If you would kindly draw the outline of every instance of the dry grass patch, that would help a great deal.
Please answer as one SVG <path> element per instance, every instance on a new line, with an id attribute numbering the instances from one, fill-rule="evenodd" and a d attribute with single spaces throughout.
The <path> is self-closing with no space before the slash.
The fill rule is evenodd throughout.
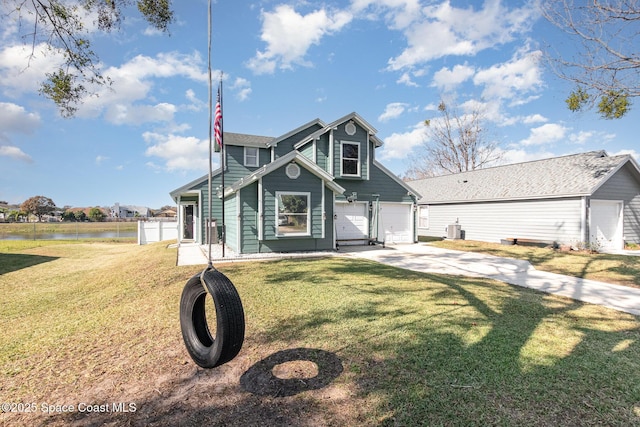
<path id="1" fill-rule="evenodd" d="M 632 287 L 640 288 L 640 256 L 632 256 L 582 252 L 576 251 L 564 252 L 548 248 L 542 248 L 514 245 L 503 245 L 485 242 L 460 240 L 443 240 L 429 243 L 431 245 L 442 248 L 491 254 L 497 256 L 521 259 L 529 261 L 535 268 L 544 271 Z"/>

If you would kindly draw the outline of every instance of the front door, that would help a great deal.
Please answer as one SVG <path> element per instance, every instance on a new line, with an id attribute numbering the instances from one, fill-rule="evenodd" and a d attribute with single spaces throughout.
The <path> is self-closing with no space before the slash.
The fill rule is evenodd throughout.
<path id="1" fill-rule="evenodd" d="M 183 228 L 183 240 L 194 240 L 194 205 L 184 205 Z"/>

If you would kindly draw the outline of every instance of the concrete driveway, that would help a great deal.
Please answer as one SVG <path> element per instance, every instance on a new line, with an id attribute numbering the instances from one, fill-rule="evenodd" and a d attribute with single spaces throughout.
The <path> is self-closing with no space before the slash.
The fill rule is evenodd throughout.
<path id="1" fill-rule="evenodd" d="M 577 300 L 603 306 L 636 315 L 640 315 L 640 289 L 611 284 L 540 271 L 536 270 L 528 261 L 493 256 L 483 254 L 442 249 L 423 244 L 413 244 L 411 245 L 398 245 L 391 248 L 369 247 L 341 247 L 342 255 L 366 259 L 397 267 L 420 272 L 490 278 L 511 284 L 571 298 Z"/>
<path id="2" fill-rule="evenodd" d="M 596 304 L 635 315 L 640 316 L 640 289 L 566 276 L 537 270 L 527 261 L 468 252 L 449 250 L 418 243 L 384 248 L 377 246 L 341 246 L 338 252 L 237 255 L 228 250 L 225 259 L 221 258 L 220 244 L 212 247 L 212 259 L 215 266 L 219 263 L 303 257 L 334 256 L 352 257 L 366 259 L 397 267 L 420 272 L 490 278 L 511 284 L 562 296 L 589 303 Z M 207 247 L 196 244 L 183 244 L 178 247 L 177 265 L 204 265 L 208 264 Z"/>

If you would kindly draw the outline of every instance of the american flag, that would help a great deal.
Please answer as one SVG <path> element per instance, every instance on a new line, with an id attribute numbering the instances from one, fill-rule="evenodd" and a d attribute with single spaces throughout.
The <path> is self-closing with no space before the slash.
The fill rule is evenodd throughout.
<path id="1" fill-rule="evenodd" d="M 220 88 L 218 88 L 217 101 L 215 109 L 214 118 L 214 129 L 215 139 L 218 149 L 222 150 L 223 143 L 222 138 L 222 118 L 221 103 Z"/>

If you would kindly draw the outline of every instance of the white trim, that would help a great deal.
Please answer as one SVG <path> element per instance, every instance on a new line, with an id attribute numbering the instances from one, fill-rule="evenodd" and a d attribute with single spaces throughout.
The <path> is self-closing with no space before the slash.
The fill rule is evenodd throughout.
<path id="1" fill-rule="evenodd" d="M 328 173 L 333 176 L 334 174 L 334 135 L 333 128 L 330 132 L 329 137 L 329 144 Z"/>
<path id="2" fill-rule="evenodd" d="M 263 200 L 263 188 L 262 177 L 260 177 L 258 181 L 258 225 L 257 223 L 258 229 L 258 241 L 264 241 L 264 226 L 263 221 L 264 223 Z"/>
<path id="3" fill-rule="evenodd" d="M 326 220 L 325 199 L 325 186 L 324 181 L 320 181 L 321 191 L 321 238 L 324 239 L 325 237 L 325 226 Z"/>
<path id="4" fill-rule="evenodd" d="M 361 157 L 361 143 L 358 141 L 354 141 L 340 140 L 340 177 L 361 177 L 362 173 Z M 358 147 L 357 168 L 357 174 L 345 174 L 343 170 L 344 160 L 348 160 L 353 161 L 353 158 L 343 158 L 343 147 L 348 144 L 349 145 L 355 145 Z"/>
<path id="5" fill-rule="evenodd" d="M 242 234 L 242 217 L 240 209 L 241 205 L 240 200 L 241 197 L 239 192 L 236 197 L 236 209 L 237 217 L 236 243 L 237 253 L 242 254 L 241 240 Z"/>
<path id="6" fill-rule="evenodd" d="M 312 215 L 311 192 L 293 191 L 275 191 L 275 225 L 276 223 L 275 233 L 276 237 L 304 237 L 311 236 L 312 227 L 311 226 Z M 279 233 L 279 223 L 278 225 L 279 217 L 279 197 L 282 195 L 303 196 L 307 196 L 307 231 L 304 233 L 289 233 L 283 234 Z"/>
<path id="7" fill-rule="evenodd" d="M 370 179 L 370 145 L 371 145 L 369 132 L 367 135 L 366 156 L 366 175 L 365 179 L 368 180 Z"/>

